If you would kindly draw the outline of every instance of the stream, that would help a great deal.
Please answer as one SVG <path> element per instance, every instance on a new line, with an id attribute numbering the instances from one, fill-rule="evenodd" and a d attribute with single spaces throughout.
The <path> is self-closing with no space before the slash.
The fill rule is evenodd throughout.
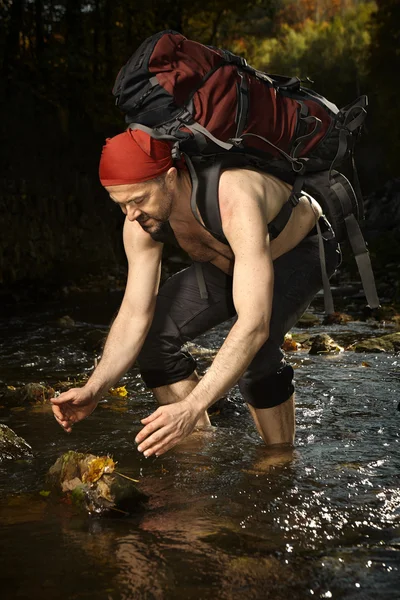
<path id="1" fill-rule="evenodd" d="M 147 459 L 136 450 L 134 439 L 142 419 L 156 408 L 150 392 L 146 390 L 135 367 L 121 382 L 129 392 L 126 399 L 107 397 L 90 418 L 77 425 L 71 435 L 65 434 L 53 418 L 48 404 L 8 408 L 0 398 L 0 420 L 32 445 L 33 459 L 0 462 L 0 593 L 2 600 L 17 598 L 119 600 L 231 599 L 296 600 L 320 598 L 374 600 L 399 600 L 400 596 L 400 414 L 396 409 L 400 398 L 399 355 L 345 352 L 334 356 L 310 356 L 305 350 L 290 354 L 297 381 L 297 429 L 295 450 L 266 450 L 235 387 L 211 417 L 215 429 L 205 433 L 197 432 L 168 454 Z M 42 381 L 49 385 L 92 371 L 96 352 L 95 336 L 104 337 L 122 296 L 118 291 L 108 294 L 75 294 L 33 308 L 21 305 L 0 321 L 0 391 L 7 386 Z M 113 456 L 121 472 L 140 481 L 138 485 L 150 498 L 147 508 L 138 515 L 101 518 L 76 514 L 69 505 L 51 503 L 41 495 L 47 470 L 67 449 Z M 332 337 L 376 335 L 388 332 L 370 324 L 354 322 L 346 325 L 312 328 L 312 333 L 327 331 Z M 229 328 L 229 322 L 196 339 L 201 369 L 206 369 L 211 359 L 201 348 L 218 349 Z M 56 320 L 68 313 L 76 325 L 61 329 Z"/>

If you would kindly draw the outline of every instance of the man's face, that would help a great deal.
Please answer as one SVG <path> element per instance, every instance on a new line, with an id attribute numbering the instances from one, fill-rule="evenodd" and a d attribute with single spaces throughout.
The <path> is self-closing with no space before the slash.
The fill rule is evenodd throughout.
<path id="1" fill-rule="evenodd" d="M 161 232 L 163 228 L 168 221 L 172 210 L 173 192 L 167 184 L 165 175 L 161 177 L 148 182 L 113 186 L 107 186 L 106 188 L 112 200 L 120 206 L 122 211 L 130 221 L 137 221 L 144 231 L 148 232 L 154 239 L 157 239 L 157 234 Z"/>

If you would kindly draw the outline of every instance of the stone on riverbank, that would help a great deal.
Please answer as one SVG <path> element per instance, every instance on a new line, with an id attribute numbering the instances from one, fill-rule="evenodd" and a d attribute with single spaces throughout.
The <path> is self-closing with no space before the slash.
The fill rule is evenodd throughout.
<path id="1" fill-rule="evenodd" d="M 395 333 L 389 334 L 383 336 L 367 339 L 364 340 L 355 344 L 354 348 L 355 352 L 379 353 L 388 352 L 388 353 L 395 352 L 400 352 L 400 331 Z"/>
<path id="2" fill-rule="evenodd" d="M 315 315 L 311 313 L 307 312 L 305 312 L 296 324 L 296 327 L 305 328 L 312 327 L 320 324 L 320 319 Z"/>
<path id="3" fill-rule="evenodd" d="M 325 334 L 320 334 L 312 337 L 312 344 L 310 349 L 309 354 L 313 355 L 339 353 L 344 351 L 344 348 L 338 345 L 329 335 Z"/>
<path id="4" fill-rule="evenodd" d="M 26 404 L 32 404 L 43 403 L 54 397 L 55 391 L 52 387 L 37 383 L 28 383 L 20 387 L 8 386 L 4 394 L 5 400 L 10 401 L 14 405 L 20 406 Z"/>
<path id="5" fill-rule="evenodd" d="M 4 424 L 0 424 L 0 463 L 4 460 L 27 458 L 32 456 L 32 448 L 24 439 L 20 437 L 11 429 Z"/>
<path id="6" fill-rule="evenodd" d="M 66 329 L 70 329 L 75 327 L 76 325 L 75 321 L 68 315 L 64 315 L 57 320 L 57 325 L 62 328 Z"/>
<path id="7" fill-rule="evenodd" d="M 77 507 L 90 513 L 102 514 L 114 511 L 127 514 L 141 510 L 148 498 L 134 484 L 132 479 L 115 471 L 116 464 L 110 456 L 98 456 L 70 451 L 61 456 L 49 470 L 47 478 L 47 484 L 51 491 L 66 497 L 68 501 Z"/>
<path id="8" fill-rule="evenodd" d="M 346 313 L 334 312 L 334 313 L 326 315 L 323 321 L 323 325 L 344 324 L 355 320 L 354 319 L 354 318 L 347 314 Z"/>

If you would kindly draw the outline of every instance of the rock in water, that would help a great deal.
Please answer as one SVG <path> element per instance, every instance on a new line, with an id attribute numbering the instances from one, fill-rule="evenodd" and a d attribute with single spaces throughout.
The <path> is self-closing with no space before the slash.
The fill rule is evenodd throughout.
<path id="1" fill-rule="evenodd" d="M 5 459 L 18 459 L 30 457 L 32 456 L 32 448 L 24 439 L 20 437 L 12 430 L 4 424 L 0 424 L 0 462 Z"/>
<path id="2" fill-rule="evenodd" d="M 350 315 L 343 313 L 338 312 L 334 312 L 334 313 L 326 315 L 323 321 L 324 326 L 325 325 L 340 324 L 344 324 L 350 322 L 354 320 Z"/>
<path id="3" fill-rule="evenodd" d="M 102 514 L 111 511 L 115 511 L 128 514 L 140 510 L 149 498 L 135 486 L 133 480 L 115 471 L 116 462 L 109 456 L 98 456 L 70 451 L 61 456 L 49 470 L 47 478 L 47 484 L 52 491 L 65 496 L 76 506 L 90 513 Z"/>
<path id="4" fill-rule="evenodd" d="M 307 312 L 305 312 L 296 323 L 296 327 L 305 328 L 312 327 L 320 324 L 320 319 L 315 315 L 311 313 Z"/>
<path id="5" fill-rule="evenodd" d="M 367 339 L 357 343 L 354 348 L 356 352 L 382 353 L 385 352 L 391 353 L 394 352 L 400 352 L 400 332 L 394 332 L 396 333 L 388 334 L 383 336 Z"/>
<path id="6" fill-rule="evenodd" d="M 55 391 L 52 387 L 46 386 L 40 383 L 28 383 L 20 387 L 8 386 L 4 394 L 4 399 L 14 405 L 29 405 L 41 403 L 45 403 L 54 396 Z"/>
<path id="7" fill-rule="evenodd" d="M 308 354 L 314 355 L 336 353 L 343 352 L 344 349 L 335 342 L 329 335 L 325 334 L 319 334 L 312 338 L 312 344 Z"/>

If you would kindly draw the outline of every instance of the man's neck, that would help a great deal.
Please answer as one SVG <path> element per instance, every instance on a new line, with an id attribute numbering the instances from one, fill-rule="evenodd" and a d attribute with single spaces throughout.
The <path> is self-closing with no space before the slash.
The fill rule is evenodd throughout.
<path id="1" fill-rule="evenodd" d="M 187 222 L 193 219 L 193 214 L 191 210 L 190 202 L 192 191 L 192 184 L 190 176 L 186 170 L 182 170 L 178 179 L 176 189 L 174 192 L 173 208 L 170 217 L 170 222 Z"/>

